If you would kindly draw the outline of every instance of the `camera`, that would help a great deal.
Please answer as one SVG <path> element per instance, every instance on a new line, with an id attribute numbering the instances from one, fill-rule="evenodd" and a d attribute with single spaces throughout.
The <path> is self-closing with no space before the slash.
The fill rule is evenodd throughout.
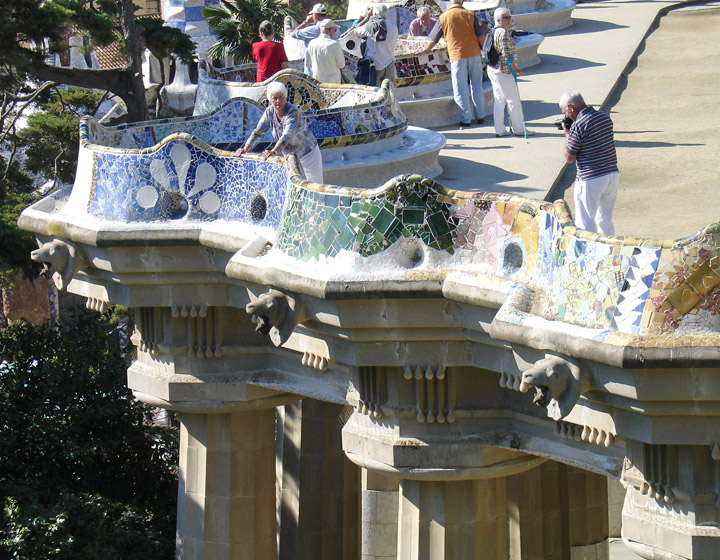
<path id="1" fill-rule="evenodd" d="M 568 128 L 571 126 L 574 121 L 568 117 L 567 116 L 563 118 L 563 119 L 555 121 L 555 123 L 554 123 L 558 130 L 562 131 L 564 130 L 564 126 Z"/>

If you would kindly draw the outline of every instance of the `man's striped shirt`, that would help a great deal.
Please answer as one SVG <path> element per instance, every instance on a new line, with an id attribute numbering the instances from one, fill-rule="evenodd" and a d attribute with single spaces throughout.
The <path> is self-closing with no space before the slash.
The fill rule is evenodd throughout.
<path id="1" fill-rule="evenodd" d="M 576 156 L 577 174 L 580 179 L 587 180 L 618 171 L 616 153 L 613 136 L 613 125 L 611 119 L 606 113 L 595 110 L 591 107 L 586 107 L 578 115 L 577 119 L 570 128 L 570 133 L 566 142 L 566 151 L 571 155 Z"/>

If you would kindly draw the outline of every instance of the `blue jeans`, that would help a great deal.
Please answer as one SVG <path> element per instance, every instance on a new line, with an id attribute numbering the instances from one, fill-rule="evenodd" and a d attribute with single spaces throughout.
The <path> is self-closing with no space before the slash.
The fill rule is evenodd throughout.
<path id="1" fill-rule="evenodd" d="M 482 56 L 474 56 L 451 62 L 451 77 L 455 103 L 458 107 L 461 117 L 461 122 L 468 123 L 474 118 L 479 120 L 485 116 L 484 105 L 484 96 L 482 86 L 483 77 L 482 72 Z"/>

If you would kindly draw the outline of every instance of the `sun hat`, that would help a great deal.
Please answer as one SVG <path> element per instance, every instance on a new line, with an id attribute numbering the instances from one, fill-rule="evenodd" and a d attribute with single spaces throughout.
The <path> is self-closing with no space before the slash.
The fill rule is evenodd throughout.
<path id="1" fill-rule="evenodd" d="M 328 30 L 332 29 L 337 28 L 337 25 L 332 21 L 334 20 L 327 18 L 329 19 L 323 19 L 319 24 L 321 30 Z"/>
<path id="2" fill-rule="evenodd" d="M 310 12 L 310 14 L 314 14 L 325 15 L 327 12 L 325 5 L 322 3 L 316 3 L 313 7 Z"/>

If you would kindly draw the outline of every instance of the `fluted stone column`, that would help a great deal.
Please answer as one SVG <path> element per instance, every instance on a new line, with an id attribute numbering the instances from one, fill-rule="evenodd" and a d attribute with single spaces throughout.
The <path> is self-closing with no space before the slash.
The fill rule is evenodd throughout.
<path id="1" fill-rule="evenodd" d="M 278 508 L 279 530 L 279 560 L 356 560 L 358 556 L 359 484 L 359 469 L 346 458 L 342 450 L 341 435 L 344 407 L 307 398 L 278 409 L 278 474 L 280 483 Z"/>
<path id="2" fill-rule="evenodd" d="M 608 523 L 607 479 L 603 476 L 548 460 L 540 466 L 507 479 L 510 560 L 607 560 L 609 552 Z"/>
<path id="3" fill-rule="evenodd" d="M 399 480 L 364 468 L 362 468 L 362 493 L 361 560 L 395 560 L 397 556 L 398 528 L 399 496 Z"/>
<path id="4" fill-rule="evenodd" d="M 273 408 L 221 414 L 197 414 L 183 413 L 181 417 L 180 462 L 177 533 L 177 558 L 184 560 L 224 560 L 229 559 L 276 560 L 275 489 L 275 412 Z"/>
<path id="5" fill-rule="evenodd" d="M 508 558 L 508 534 L 505 479 L 483 479 L 463 481 L 435 481 L 401 480 L 398 543 L 398 560 L 483 560 Z"/>
<path id="6" fill-rule="evenodd" d="M 568 466 L 567 471 L 567 507 L 569 526 L 569 541 L 571 553 L 571 560 L 605 560 L 609 558 L 609 546 L 607 477 Z"/>

